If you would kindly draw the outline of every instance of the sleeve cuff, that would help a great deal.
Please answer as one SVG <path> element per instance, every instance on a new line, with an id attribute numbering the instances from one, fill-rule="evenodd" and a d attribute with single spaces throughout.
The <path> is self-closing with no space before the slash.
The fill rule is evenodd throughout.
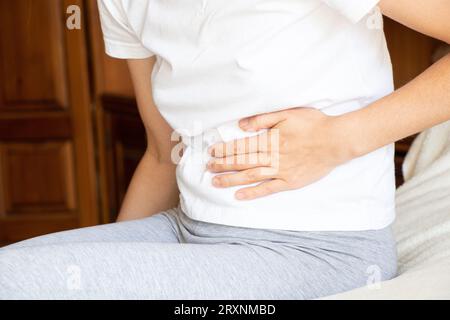
<path id="1" fill-rule="evenodd" d="M 376 7 L 380 0 L 369 0 L 365 1 L 359 1 L 360 5 L 356 6 L 355 4 L 355 8 L 351 10 L 349 10 L 348 17 L 351 22 L 356 23 L 357 23 L 365 16 L 375 7 Z"/>
<path id="2" fill-rule="evenodd" d="M 118 43 L 105 39 L 105 51 L 107 55 L 114 58 L 125 59 L 143 59 L 148 58 L 154 55 L 154 53 L 139 44 L 126 44 Z"/>
<path id="3" fill-rule="evenodd" d="M 365 16 L 374 8 L 376 7 L 380 0 L 325 0 L 326 3 L 331 7 L 337 10 L 348 19 L 353 23 L 357 23 Z"/>

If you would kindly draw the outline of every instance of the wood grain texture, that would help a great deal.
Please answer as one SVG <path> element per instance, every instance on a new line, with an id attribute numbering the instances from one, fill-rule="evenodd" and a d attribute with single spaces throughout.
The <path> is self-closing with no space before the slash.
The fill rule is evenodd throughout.
<path id="1" fill-rule="evenodd" d="M 86 32 L 83 16 L 81 30 L 70 30 L 65 27 L 66 9 L 69 5 L 77 5 L 84 11 L 84 0 L 22 0 L 18 1 L 0 0 L 0 182 L 0 243 L 6 243 L 49 232 L 97 224 L 99 220 L 93 129 L 92 107 Z"/>
<path id="2" fill-rule="evenodd" d="M 61 1 L 50 0 L 44 1 L 23 0 L 19 1 L 0 0 L 0 63 L 2 80 L 0 109 L 22 110 L 39 109 L 59 109 L 66 108 L 68 103 L 64 48 L 62 44 L 63 34 L 63 21 L 61 17 L 62 5 Z"/>
<path id="3" fill-rule="evenodd" d="M 38 143 L 14 143 L 0 144 L 0 172 L 2 196 L 2 210 L 1 214 L 5 217 L 16 215 L 35 213 L 57 213 L 72 214 L 76 207 L 73 156 L 73 147 L 70 141 Z"/>

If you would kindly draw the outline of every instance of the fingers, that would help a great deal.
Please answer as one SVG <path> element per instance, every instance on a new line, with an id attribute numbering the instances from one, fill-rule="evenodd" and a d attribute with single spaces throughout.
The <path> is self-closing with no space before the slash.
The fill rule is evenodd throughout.
<path id="1" fill-rule="evenodd" d="M 254 183 L 263 181 L 269 179 L 275 178 L 278 171 L 277 169 L 269 167 L 258 167 L 234 173 L 228 174 L 218 175 L 213 178 L 213 186 L 220 188 L 226 188 L 241 185 L 246 185 Z"/>
<path id="2" fill-rule="evenodd" d="M 258 131 L 262 129 L 268 129 L 273 127 L 279 123 L 287 118 L 287 109 L 282 111 L 262 114 L 242 119 L 238 122 L 242 130 L 249 131 Z"/>
<path id="3" fill-rule="evenodd" d="M 231 156 L 235 155 L 255 153 L 269 153 L 273 148 L 277 149 L 279 136 L 278 130 L 274 129 L 262 133 L 258 135 L 241 139 L 234 140 L 227 142 L 223 142 L 215 144 L 209 148 L 209 153 L 214 157 L 218 158 L 222 158 Z"/>
<path id="4" fill-rule="evenodd" d="M 266 181 L 261 183 L 256 186 L 249 187 L 241 189 L 235 193 L 238 200 L 252 200 L 258 198 L 264 197 L 278 192 L 289 190 L 288 184 L 284 181 L 280 179 L 271 179 L 273 180 Z"/>
<path id="5" fill-rule="evenodd" d="M 266 153 L 251 153 L 249 154 L 237 155 L 221 158 L 214 158 L 207 163 L 207 169 L 212 172 L 217 173 L 233 171 L 240 171 L 252 168 L 259 167 L 267 167 L 271 165 L 271 158 L 270 154 Z"/>

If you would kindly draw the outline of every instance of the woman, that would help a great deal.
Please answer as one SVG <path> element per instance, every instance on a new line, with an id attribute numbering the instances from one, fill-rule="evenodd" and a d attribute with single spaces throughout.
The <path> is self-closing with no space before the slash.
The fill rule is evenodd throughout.
<path id="1" fill-rule="evenodd" d="M 394 218 L 394 191 L 393 142 L 450 118 L 450 56 L 445 57 L 403 88 L 393 92 L 391 65 L 382 28 L 382 13 L 412 28 L 450 43 L 450 7 L 445 0 L 410 1 L 404 0 L 230 0 L 161 1 L 157 0 L 100 0 L 99 4 L 107 54 L 128 60 L 141 116 L 147 130 L 148 148 L 135 173 L 124 200 L 117 223 L 55 234 L 25 241 L 0 250 L 0 298 L 9 298 L 292 299 L 317 298 L 363 286 L 370 282 L 390 279 L 396 275 L 396 249 L 390 226 Z M 180 133 L 183 143 L 182 157 L 178 162 L 180 147 L 172 131 Z"/>

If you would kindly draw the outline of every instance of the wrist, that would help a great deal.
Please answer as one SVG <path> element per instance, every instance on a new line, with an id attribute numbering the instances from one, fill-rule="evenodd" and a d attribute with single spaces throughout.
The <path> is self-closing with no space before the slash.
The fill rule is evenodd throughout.
<path id="1" fill-rule="evenodd" d="M 362 133 L 359 127 L 360 122 L 354 120 L 352 113 L 348 113 L 342 115 L 331 117 L 331 121 L 332 135 L 334 139 L 336 147 L 336 157 L 342 164 L 356 158 L 362 156 L 367 153 L 366 146 L 361 141 L 363 140 Z"/>

